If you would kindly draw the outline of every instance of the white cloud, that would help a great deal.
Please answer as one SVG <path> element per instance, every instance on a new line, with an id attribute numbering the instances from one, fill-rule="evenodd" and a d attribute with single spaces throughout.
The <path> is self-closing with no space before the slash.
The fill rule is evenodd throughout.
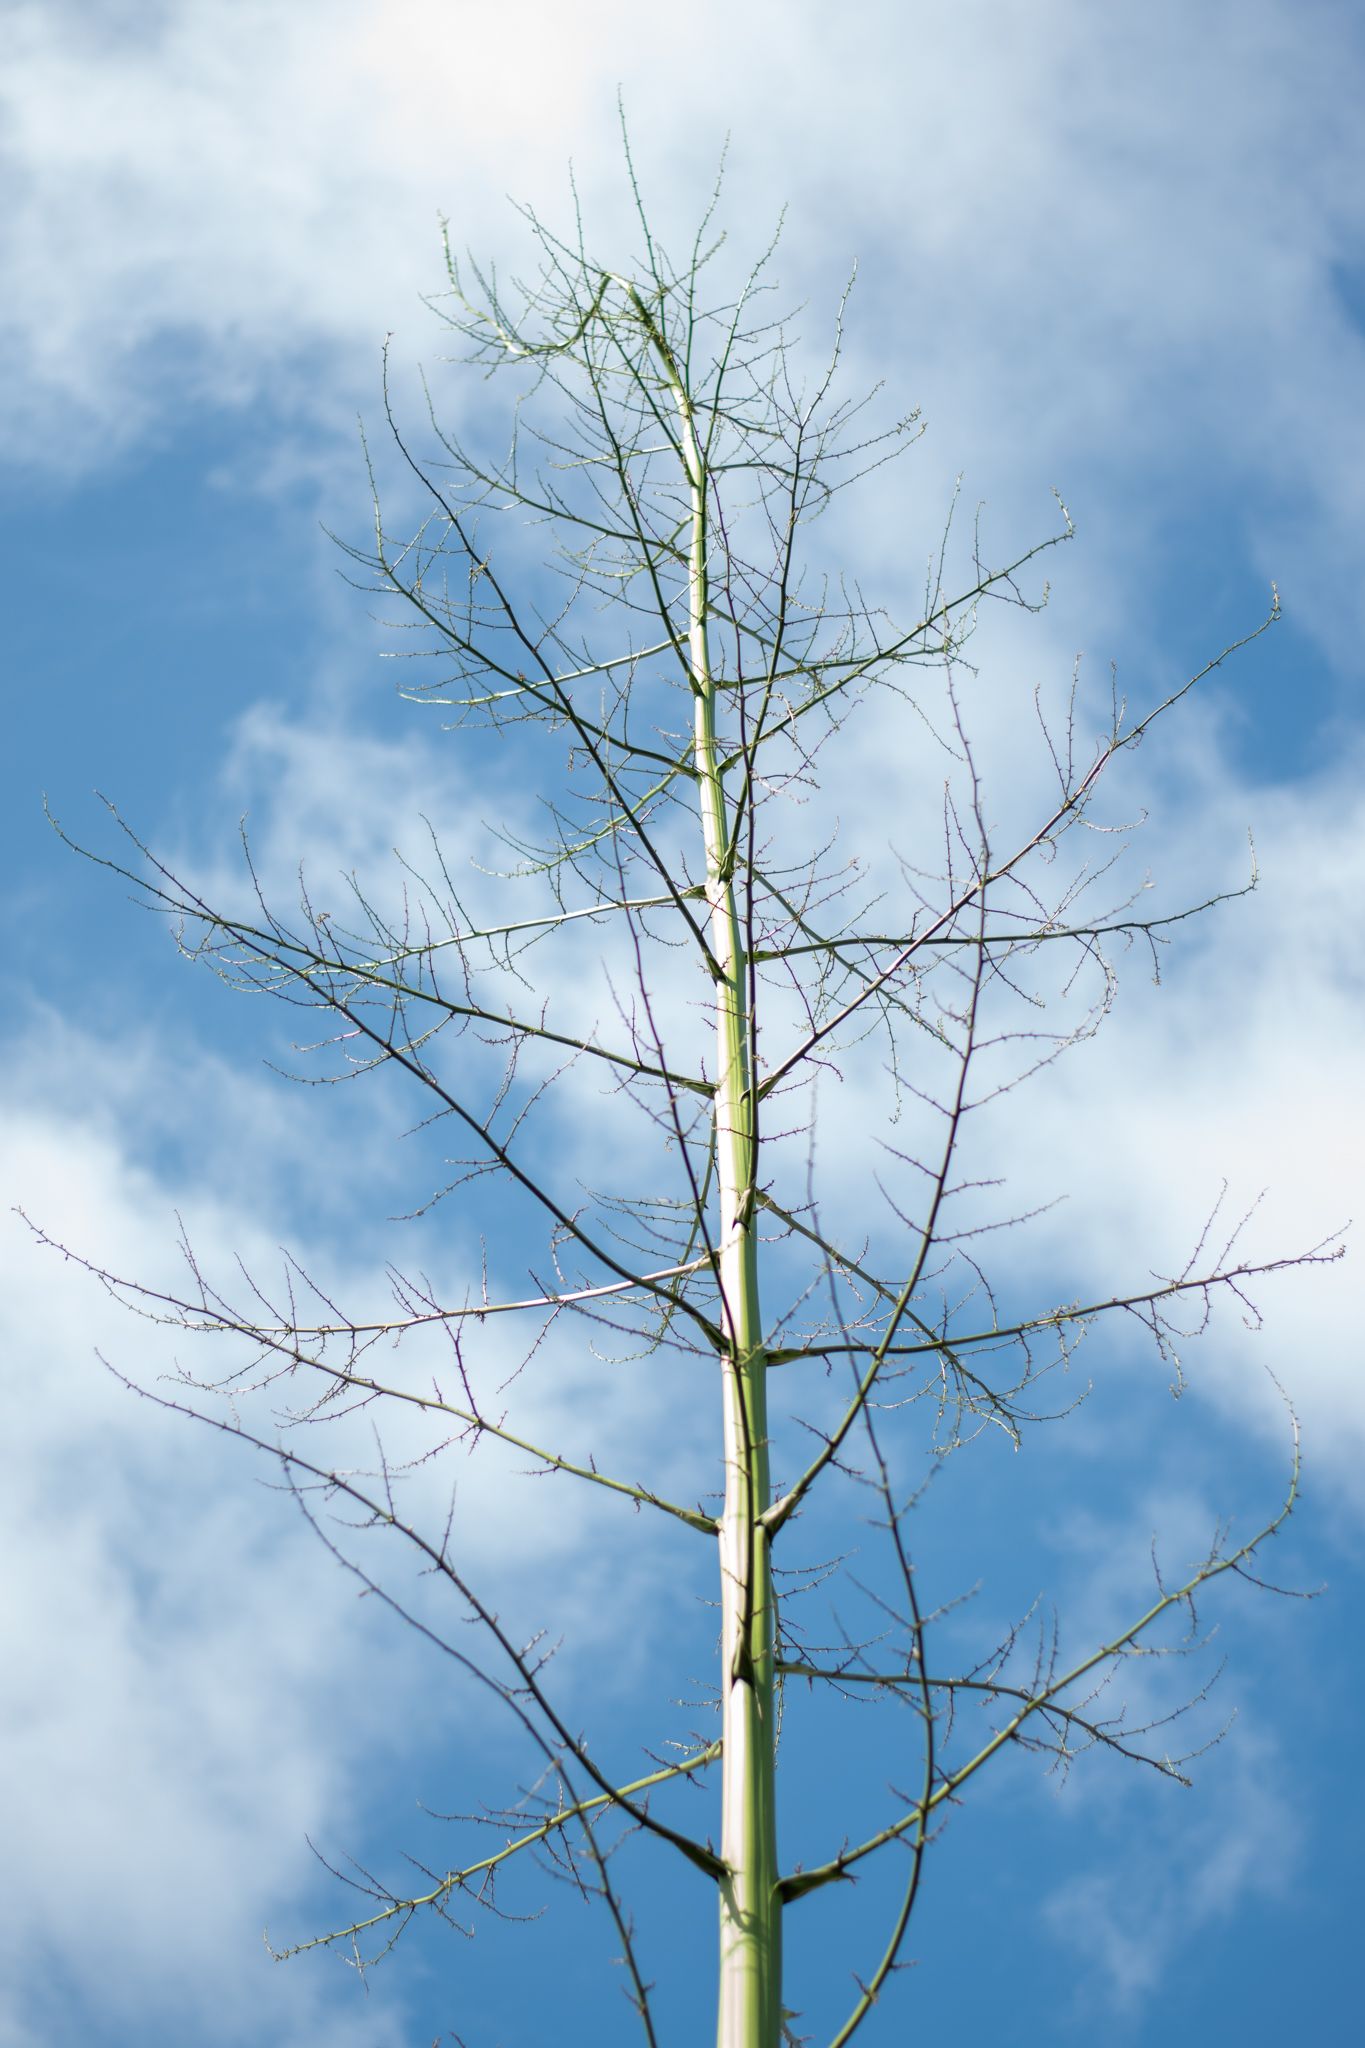
<path id="1" fill-rule="evenodd" d="M 864 5 L 835 34 L 814 6 L 703 6 L 683 42 L 620 0 L 495 16 L 414 0 L 371 6 L 203 0 L 102 30 L 84 7 L 23 5 L 11 10 L 7 149 L 15 195 L 4 224 L 11 437 L 59 468 L 99 458 L 190 401 L 242 403 L 271 388 L 294 421 L 334 419 L 373 390 L 376 340 L 398 321 L 400 359 L 438 350 L 416 296 L 438 283 L 433 213 L 448 211 L 460 243 L 507 251 L 506 187 L 563 217 L 564 162 L 575 157 L 591 231 L 618 238 L 626 218 L 611 99 L 618 79 L 633 109 L 646 185 L 665 217 L 689 222 L 725 128 L 734 130 L 732 213 L 766 223 L 789 195 L 795 212 L 781 266 L 798 296 L 813 288 L 819 330 L 831 283 L 858 250 L 868 277 L 852 330 L 855 358 L 927 407 L 936 427 L 929 475 L 964 462 L 1005 518 L 1046 482 L 1103 488 L 1116 577 L 1144 573 L 1131 551 L 1171 526 L 1186 463 L 1206 461 L 1216 476 L 1274 481 L 1293 518 L 1255 511 L 1256 543 L 1342 652 L 1341 582 L 1358 513 L 1365 344 L 1334 285 L 1336 267 L 1358 265 L 1365 227 L 1355 106 L 1365 55 L 1333 9 L 1282 5 L 1089 9 L 1061 0 L 1023 15 L 997 0 L 916 8 Z"/>
<path id="2" fill-rule="evenodd" d="M 1030 1250 L 1078 1290 L 1107 1295 L 1120 1277 L 1182 1269 L 1226 1180 L 1228 1228 L 1266 1192 L 1245 1237 L 1247 1255 L 1263 1258 L 1303 1252 L 1359 1215 L 1359 1149 L 1364 1136 L 1356 1026 L 1361 978 L 1356 906 L 1364 882 L 1360 762 L 1353 749 L 1309 783 L 1249 790 L 1225 775 L 1214 752 L 1195 744 L 1190 767 L 1148 787 L 1156 806 L 1150 850 L 1171 901 L 1182 882 L 1191 900 L 1246 879 L 1246 826 L 1253 821 L 1262 880 L 1251 898 L 1214 910 L 1173 948 L 1158 989 L 1140 952 L 1130 955 L 1117 1011 L 1096 1042 L 1073 1053 L 1000 1120 L 997 1156 L 1023 1197 L 1065 1191 L 1070 1199 L 1030 1233 Z M 1267 1318 L 1263 1333 L 1249 1337 L 1235 1304 L 1227 1303 L 1208 1342 L 1188 1348 L 1192 1383 L 1227 1409 L 1283 1438 L 1284 1410 L 1260 1367 L 1270 1366 L 1302 1416 L 1309 1473 L 1327 1478 L 1359 1512 L 1365 1415 L 1358 1337 L 1362 1285 L 1358 1255 L 1332 1267 L 1309 1267 L 1249 1286 Z"/>
<path id="3" fill-rule="evenodd" d="M 434 282 L 436 210 L 444 205 L 468 223 L 484 219 L 509 177 L 562 180 L 563 132 L 551 110 L 572 103 L 580 116 L 604 91 L 596 75 L 605 9 L 590 7 L 546 30 L 554 65 L 531 79 L 516 58 L 524 44 L 521 20 L 466 16 L 454 31 L 449 9 L 420 0 L 385 7 L 234 5 L 163 9 L 134 32 L 100 33 L 82 9 L 21 6 L 12 11 L 7 86 L 10 162 L 20 201 L 9 215 L 4 256 L 12 281 L 10 333 L 38 451 L 49 450 L 66 406 L 121 444 L 155 418 L 165 391 L 240 404 L 281 374 L 296 405 L 306 404 L 307 382 L 290 376 L 301 351 L 338 352 L 327 373 L 345 380 L 360 348 L 370 360 L 386 326 L 413 314 L 418 290 Z M 179 354 L 190 367 L 166 376 Z"/>
<path id="4" fill-rule="evenodd" d="M 350 2020 L 313 1978 L 272 1973 L 259 1946 L 263 1921 L 330 1910 L 303 1836 L 361 1825 L 363 1760 L 370 1745 L 385 1751 L 385 1703 L 406 1659 L 400 1644 L 388 1682 L 362 1678 L 366 1638 L 349 1591 L 287 1513 L 241 1498 L 242 1471 L 218 1447 L 127 1395 L 92 1357 L 95 1345 L 150 1376 L 171 1363 L 164 1334 L 133 1325 L 69 1267 L 39 1257 L 18 1226 L 4 1231 L 5 1400 L 11 1471 L 1 1510 L 7 1554 L 25 1560 L 3 1585 L 5 1657 L 0 1689 L 7 1823 L 3 2024 L 20 2040 L 43 2033 L 54 1967 L 67 1995 L 147 2018 L 163 2013 L 196 2039 L 227 2040 L 255 2032 L 303 2044 L 350 2035 Z M 98 1242 L 113 1262 L 154 1261 L 165 1188 L 121 1154 L 93 1117 L 37 1107 L 17 1061 L 6 1107 L 8 1187 L 80 1243 Z M 383 1999 L 371 2020 L 387 2040 L 399 2016 Z"/>
<path id="5" fill-rule="evenodd" d="M 325 1926 L 345 1908 L 309 1856 L 306 1835 L 338 1853 L 364 1849 L 371 1793 L 395 1773 L 430 1797 L 410 1759 L 451 1686 L 430 1684 L 429 1652 L 357 1594 L 287 1501 L 253 1487 L 245 1453 L 134 1397 L 96 1362 L 95 1349 L 154 1392 L 177 1362 L 201 1374 L 226 1364 L 182 1336 L 138 1322 L 14 1223 L 3 1235 L 6 1411 L 12 1474 L 0 1512 L 7 1554 L 25 1561 L 3 1586 L 4 1673 L 0 1678 L 8 1841 L 0 2023 L 17 2043 L 44 2025 L 46 1979 L 36 1957 L 53 1957 L 66 1990 L 205 2040 L 270 2037 L 294 2043 L 397 2040 L 402 2016 L 382 1986 L 361 2022 L 314 1960 L 276 1972 L 259 1946 L 263 1923 L 279 1941 Z M 333 1234 L 355 1223 L 355 1204 L 309 1204 L 305 1190 L 338 1174 L 338 1159 L 270 1084 L 241 1078 L 156 1036 L 101 1044 L 46 1015 L 6 1059 L 7 1188 L 54 1237 L 114 1270 L 155 1283 L 174 1274 L 174 1206 L 211 1273 L 241 1288 L 236 1255 L 269 1286 L 280 1269 L 275 1226 L 295 1204 L 313 1220 L 301 1253 L 330 1285 L 371 1306 L 387 1299 L 380 1249 L 339 1259 Z M 454 1471 L 460 1567 L 527 1632 L 548 1621 L 568 1639 L 551 1684 L 569 1702 L 607 1645 L 622 1687 L 651 1650 L 650 1614 L 670 1628 L 652 1530 L 624 1509 L 563 1483 L 513 1484 L 526 1458 L 496 1454 L 422 1470 L 402 1497 L 412 1514 L 442 1521 Z M 653 1436 L 658 1386 L 626 1386 L 553 1340 L 535 1370 L 503 1397 L 512 1424 L 631 1462 Z M 470 1649 L 448 1597 L 428 1598 L 391 1553 L 376 1575 Z M 325 1462 L 372 1464 L 368 1415 L 329 1432 Z M 385 1425 L 386 1452 L 396 1462 L 430 1448 L 431 1424 L 398 1414 Z M 486 1374 L 504 1379 L 518 1355 L 495 1327 L 477 1346 Z M 272 1438 L 271 1403 L 242 1399 L 243 1419 Z M 497 1710 L 470 1694 L 461 1711 L 466 1735 Z M 176 1157 L 165 1144 L 194 1106 L 194 1143 Z M 442 1278 L 458 1292 L 458 1259 Z"/>

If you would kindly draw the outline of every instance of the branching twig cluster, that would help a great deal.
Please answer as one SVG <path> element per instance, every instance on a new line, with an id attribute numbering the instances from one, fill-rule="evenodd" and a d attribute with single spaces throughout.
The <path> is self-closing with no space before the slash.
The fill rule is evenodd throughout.
<path id="1" fill-rule="evenodd" d="M 437 421 L 423 457 L 385 399 L 392 444 L 430 509 L 415 533 L 391 534 L 376 494 L 372 543 L 348 552 L 358 580 L 395 606 L 406 695 L 526 744 L 556 734 L 567 756 L 536 835 L 508 824 L 507 914 L 467 910 L 442 854 L 424 871 L 405 862 L 396 908 L 353 881 L 347 912 L 272 907 L 251 866 L 245 907 L 213 904 L 130 834 L 128 859 L 99 855 L 171 922 L 186 956 L 307 1014 L 309 1079 L 394 1073 L 457 1142 L 422 1207 L 504 1189 L 510 1221 L 489 1276 L 458 1298 L 395 1270 L 388 1306 L 345 1307 L 298 1263 L 221 1283 L 187 1241 L 179 1290 L 88 1267 L 139 1314 L 232 1347 L 229 1366 L 189 1368 L 163 1400 L 273 1457 L 300 1506 L 347 1569 L 504 1702 L 530 1744 L 541 1781 L 511 1808 L 473 1816 L 464 1860 L 402 1886 L 355 1869 L 356 1917 L 283 1951 L 340 1946 L 363 1968 L 418 1914 L 493 1909 L 508 1862 L 535 1857 L 608 1907 L 646 2038 L 655 2039 L 649 1986 L 612 1860 L 627 1833 L 682 1855 L 726 1897 L 741 1863 L 723 1828 L 678 1825 L 680 1786 L 734 1766 L 732 1721 L 639 1775 L 610 1768 L 557 1705 L 543 1645 L 519 1643 L 459 1564 L 458 1520 L 431 1532 L 382 1448 L 363 1470 L 326 1447 L 353 1441 L 355 1415 L 416 1414 L 433 1432 L 424 1459 L 496 1441 L 531 1467 L 722 1543 L 724 1699 L 748 1687 L 749 1739 L 813 1687 L 910 1711 L 920 1747 L 919 1783 L 874 1832 L 776 1880 L 777 1914 L 899 1844 L 911 1853 L 893 1928 L 834 2044 L 844 2048 L 898 1965 L 937 1818 L 1002 1751 L 1035 1748 L 1059 1768 L 1096 1748 L 1181 1776 L 1158 1717 L 1132 1725 L 1105 1688 L 1222 1574 L 1241 1573 L 1291 1510 L 1296 1485 L 1255 1537 L 1209 1555 L 1095 1649 L 1069 1660 L 1046 1629 L 1029 1655 L 1022 1626 L 956 1667 L 941 1615 L 920 1606 L 906 1465 L 916 1450 L 940 1459 L 987 1428 L 1021 1442 L 1032 1424 L 1071 1405 L 1043 1387 L 1098 1324 L 1137 1322 L 1170 1366 L 1214 1305 L 1282 1266 L 1204 1243 L 1181 1273 L 1131 1280 L 1102 1298 L 1004 1309 L 986 1267 L 989 1233 L 1008 1222 L 964 1165 L 964 1136 L 989 1104 L 1098 1027 L 1114 995 L 1109 946 L 1162 944 L 1177 919 L 1102 899 L 1114 862 L 1085 853 L 1102 777 L 1233 648 L 1134 722 L 1119 704 L 1089 750 L 1075 696 L 1056 727 L 1043 722 L 1049 791 L 1025 835 L 998 843 L 970 734 L 967 645 L 984 606 L 1038 607 L 1037 564 L 1073 527 L 991 564 L 978 530 L 956 588 L 952 530 L 934 554 L 917 614 L 901 622 L 823 563 L 812 526 L 832 500 L 915 439 L 914 418 L 877 433 L 836 391 L 840 332 L 824 372 L 802 383 L 796 341 L 769 308 L 769 257 L 727 295 L 710 218 L 675 267 L 640 215 L 644 259 L 623 273 L 531 218 L 541 268 L 523 285 L 451 263 L 441 313 L 479 370 L 521 380 L 501 454 Z M 622 1370 L 681 1369 L 700 1404 L 719 1383 L 726 1412 L 725 1498 L 674 1499 L 665 1481 L 540 1439 L 489 1386 L 481 1349 L 505 1323 L 525 1324 L 528 1359 L 573 1325 Z M 902 858 L 894 887 L 809 834 L 808 803 L 845 721 L 884 694 L 889 731 L 943 758 L 937 871 Z M 807 1575 L 801 1531 L 838 1477 L 862 1490 L 887 1561 L 873 1636 L 814 1645 L 790 1616 L 770 1560 Z M 829 1224 L 801 1165 L 820 1078 L 866 1070 L 888 1076 L 909 1135 L 884 1144 L 883 1206 Z M 373 1527 L 397 1538 L 486 1637 L 484 1659 L 362 1565 L 356 1533 Z M 598 1185 L 557 1120 L 566 1099 L 654 1148 L 648 1179 Z M 511 571 L 528 520 L 553 550 L 540 574 Z M 762 2048 L 785 2022 L 768 2001 Z"/>

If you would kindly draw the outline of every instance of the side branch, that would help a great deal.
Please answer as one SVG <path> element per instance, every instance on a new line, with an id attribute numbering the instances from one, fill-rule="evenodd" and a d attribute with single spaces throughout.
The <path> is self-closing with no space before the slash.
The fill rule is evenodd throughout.
<path id="1" fill-rule="evenodd" d="M 660 1785 L 704 1768 L 720 1756 L 722 1746 L 717 1741 L 683 1762 L 662 1768 L 614 1791 L 599 1793 L 561 1808 L 544 1822 L 529 1829 L 491 1855 L 449 1873 L 429 1892 L 396 1898 L 374 1915 L 277 1951 L 266 1941 L 273 1960 L 283 1961 L 311 1950 L 332 1946 L 340 1941 L 355 1942 L 362 1936 L 397 1919 L 408 1920 L 425 1908 L 441 1908 L 455 1892 L 467 1890 L 475 1880 L 484 1880 L 518 1852 L 546 1840 L 589 1812 L 621 1804 Z"/>
<path id="2" fill-rule="evenodd" d="M 1191 1295 L 1209 1297 L 1215 1288 L 1226 1287 L 1237 1295 L 1243 1283 L 1302 1266 L 1337 1262 L 1345 1256 L 1345 1246 L 1336 1238 L 1325 1239 L 1307 1251 L 1257 1263 L 1240 1264 L 1198 1275 L 1182 1276 L 1151 1289 L 1085 1303 L 1064 1304 L 1033 1318 L 980 1330 L 939 1336 L 928 1330 L 920 1318 L 910 1317 L 925 1334 L 923 1341 L 892 1342 L 884 1345 L 846 1340 L 813 1340 L 803 1345 L 774 1348 L 769 1354 L 770 1365 L 792 1364 L 805 1359 L 864 1354 L 871 1349 L 884 1357 L 945 1356 L 956 1361 L 954 1354 L 996 1346 L 1050 1330 L 1058 1331 L 1088 1323 L 1116 1310 L 1131 1313 L 1151 1331 L 1159 1320 L 1142 1312 L 1158 1308 L 1162 1303 Z M 824 1239 L 815 1239 L 839 1264 L 889 1296 L 885 1283 L 876 1282 L 863 1268 L 824 1245 Z"/>
<path id="3" fill-rule="evenodd" d="M 832 1882 L 847 1879 L 855 1865 L 873 1852 L 903 1837 L 908 1831 L 921 1827 L 928 1815 L 947 1802 L 1024 1728 L 1033 1717 L 1055 1706 L 1060 1696 L 1106 1663 L 1138 1651 L 1140 1641 L 1166 1613 L 1191 1603 L 1199 1590 L 1226 1572 L 1244 1573 L 1250 1558 L 1282 1528 L 1297 1502 L 1300 1477 L 1299 1431 L 1296 1418 L 1293 1422 L 1293 1463 L 1290 1484 L 1284 1501 L 1274 1518 L 1238 1549 L 1223 1557 L 1214 1552 L 1181 1586 L 1164 1592 L 1135 1623 L 1037 1692 L 1025 1698 L 1018 1709 L 975 1755 L 942 1779 L 928 1799 L 911 1807 L 903 1816 L 853 1848 L 810 1870 L 798 1871 L 781 1880 L 779 1888 L 784 1905 Z"/>
<path id="4" fill-rule="evenodd" d="M 725 1863 L 712 1849 L 656 1819 L 624 1788 L 613 1784 L 553 1707 L 526 1652 L 519 1650 L 493 1611 L 454 1566 L 444 1545 L 433 1542 L 345 1473 L 329 1470 L 281 1444 L 265 1441 L 241 1425 L 160 1395 L 125 1379 L 129 1389 L 162 1409 L 198 1421 L 278 1461 L 292 1482 L 299 1473 L 326 1493 L 344 1495 L 376 1525 L 389 1527 L 408 1541 L 438 1576 L 443 1577 L 486 1631 L 516 1674 L 519 1692 L 532 1704 L 564 1751 L 588 1774 L 608 1802 L 620 1808 L 642 1829 L 672 1846 L 689 1862 L 716 1881 L 727 1876 Z M 546 1746 L 528 1711 L 508 1688 L 442 1638 L 354 1564 L 329 1546 L 379 1599 L 514 1708 L 523 1723 Z"/>
<path id="5" fill-rule="evenodd" d="M 237 1316 L 224 1304 L 214 1307 L 205 1288 L 198 1302 L 118 1277 L 56 1241 L 19 1211 L 40 1244 L 56 1251 L 92 1275 L 121 1303 L 151 1320 L 201 1334 L 238 1336 L 281 1361 L 281 1372 L 303 1367 L 331 1381 L 335 1390 L 358 1393 L 362 1400 L 386 1399 L 457 1421 L 468 1439 L 485 1434 L 538 1461 L 543 1467 L 588 1482 L 672 1517 L 710 1537 L 719 1527 L 714 1517 L 670 1501 L 641 1484 L 628 1482 L 533 1443 L 472 1408 L 462 1407 L 438 1395 L 392 1386 L 303 1348 L 305 1334 L 321 1342 L 333 1337 L 371 1341 L 379 1335 L 395 1335 L 430 1322 L 449 1324 L 453 1313 L 439 1311 L 395 1324 L 326 1326 L 308 1330 L 261 1324 Z M 514 1308 L 558 1306 L 544 1301 L 506 1305 Z M 478 1316 L 490 1311 L 472 1308 L 462 1313 Z"/>

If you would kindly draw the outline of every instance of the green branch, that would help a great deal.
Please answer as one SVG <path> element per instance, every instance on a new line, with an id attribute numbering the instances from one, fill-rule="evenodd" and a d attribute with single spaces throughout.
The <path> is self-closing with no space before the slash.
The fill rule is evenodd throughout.
<path id="1" fill-rule="evenodd" d="M 622 1787 L 592 1795 L 564 1808 L 488 1856 L 447 1874 L 428 1892 L 395 1899 L 374 1915 L 277 1951 L 267 1942 L 272 1959 L 280 1961 L 343 1941 L 352 1942 L 399 1917 L 409 1918 L 425 1908 L 441 1907 L 455 1892 L 465 1890 L 475 1879 L 485 1879 L 518 1852 L 548 1839 L 584 1815 L 614 1805 L 620 1805 L 667 1782 L 702 1769 L 720 1756 L 722 1746 L 717 1742 L 678 1764 L 666 1767 Z"/>
<path id="2" fill-rule="evenodd" d="M 1286 1498 L 1274 1518 L 1237 1550 L 1222 1558 L 1214 1552 L 1180 1587 L 1164 1592 L 1135 1623 L 1035 1694 L 1026 1698 L 1021 1706 L 976 1754 L 942 1780 L 929 1799 L 864 1841 L 823 1864 L 782 1879 L 779 1889 L 785 1905 L 830 1883 L 846 1880 L 855 1866 L 872 1853 L 898 1839 L 949 1800 L 1023 1729 L 1030 1719 L 1052 1707 L 1062 1693 L 1083 1680 L 1105 1663 L 1137 1651 L 1141 1638 L 1170 1610 L 1189 1603 L 1200 1589 L 1228 1571 L 1240 1573 L 1256 1551 L 1279 1531 L 1293 1510 L 1298 1496 L 1300 1468 L 1298 1430 L 1295 1422 L 1292 1477 Z"/>

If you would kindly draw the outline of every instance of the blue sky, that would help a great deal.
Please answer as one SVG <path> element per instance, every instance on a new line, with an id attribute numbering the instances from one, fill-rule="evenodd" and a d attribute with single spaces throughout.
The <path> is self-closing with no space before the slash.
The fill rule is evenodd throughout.
<path id="1" fill-rule="evenodd" d="M 1173 946 L 1159 990 L 1134 953 L 1110 1025 L 993 1126 L 989 1166 L 1028 1196 L 1071 1192 L 1022 1242 L 1014 1277 L 1060 1296 L 1179 1262 L 1223 1181 L 1266 1252 L 1316 1242 L 1360 1208 L 1365 576 L 1365 37 L 1355 8 L 1316 0 L 1153 4 L 696 5 L 680 29 L 611 0 L 490 17 L 430 0 L 200 0 L 165 6 L 12 1 L 5 9 L 0 432 L 12 742 L 5 756 L 5 1191 L 59 1237 L 128 1272 L 167 1272 L 179 1214 L 214 1257 L 268 1261 L 282 1242 L 364 1290 L 378 1284 L 414 1180 L 390 1095 L 291 1088 L 274 1076 L 287 1025 L 178 962 L 162 930 L 49 832 L 41 796 L 78 839 L 111 845 L 98 788 L 159 848 L 230 889 L 243 812 L 268 882 L 378 870 L 433 817 L 449 849 L 483 851 L 489 803 L 516 801 L 502 767 L 394 697 L 376 631 L 320 528 L 363 540 L 368 507 L 354 421 L 378 415 L 379 345 L 390 332 L 401 399 L 426 360 L 457 419 L 477 430 L 480 392 L 454 381 L 422 294 L 440 285 L 439 213 L 476 252 L 516 250 L 507 192 L 557 217 L 570 158 L 598 245 L 629 246 L 613 101 L 620 84 L 663 223 L 691 223 L 729 132 L 726 227 L 747 248 L 789 204 L 779 275 L 818 334 L 856 256 L 847 373 L 929 423 L 902 476 L 836 533 L 874 590 L 915 579 L 957 475 L 1004 538 L 1034 538 L 1060 489 L 1078 523 L 1043 616 L 994 621 L 981 641 L 984 758 L 1009 771 L 1035 683 L 1117 672 L 1134 705 L 1160 695 L 1261 618 L 1274 578 L 1286 616 L 1124 766 L 1111 815 L 1148 818 L 1131 855 L 1165 904 L 1242 881 L 1254 833 L 1261 887 Z M 525 1887 L 536 1925 L 415 1929 L 364 1992 L 334 1957 L 271 1965 L 261 1947 L 332 1923 L 338 1893 L 307 1847 L 388 1869 L 448 1854 L 434 1820 L 526 1775 L 505 1729 L 350 1584 L 242 1457 L 133 1401 L 95 1360 L 154 1376 L 171 1352 L 10 1222 L 2 1238 L 9 1477 L 5 1491 L 0 2048 L 270 2042 L 293 2048 L 628 2039 L 608 1938 L 559 1887 Z M 1185 1401 L 1134 1351 L 1095 1339 L 1095 1397 L 1063 1430 L 944 1472 L 922 1539 L 942 1598 L 974 1587 L 984 1626 L 1043 1592 L 1084 1636 L 1141 1595 L 1152 1533 L 1183 1559 L 1224 1513 L 1245 1528 L 1283 1483 L 1284 1435 L 1261 1366 L 1282 1379 L 1305 1430 L 1306 1497 L 1271 1566 L 1315 1603 L 1229 1597 L 1209 1613 L 1227 1669 L 1207 1723 L 1238 1715 L 1187 1791 L 1083 1761 L 1062 1789 L 1022 1757 L 965 1803 L 934 1853 L 905 1976 L 863 2036 L 1182 2045 L 1350 2030 L 1363 1799 L 1350 1739 L 1360 1707 L 1365 1435 L 1357 1261 L 1267 1287 L 1258 1335 L 1228 1315 L 1190 1353 Z M 628 1757 L 649 1737 L 644 1711 L 706 1660 L 705 1576 L 679 1584 L 667 1549 L 558 1492 L 518 1490 L 495 1463 L 467 1480 L 471 1553 L 511 1612 L 564 1631 L 564 1697 Z M 710 1901 L 632 1847 L 626 1859 L 670 2040 L 709 2026 Z M 575 1429 L 601 1400 L 607 1449 L 705 1459 L 709 1414 L 660 1439 L 658 1403 L 588 1376 L 538 1393 L 544 1421 Z M 874 1886 L 800 1922 L 801 1993 L 824 2039 L 880 1898 Z M 815 1836 L 894 1771 L 875 1761 L 844 1790 L 820 1719 L 792 1744 L 791 1778 Z M 911 789 L 873 724 L 840 769 L 870 836 Z M 833 1184 L 856 1188 L 861 1155 L 830 1144 Z M 698 1660 L 659 1688 L 680 1643 Z M 431 1228 L 422 1255 L 457 1260 Z"/>

